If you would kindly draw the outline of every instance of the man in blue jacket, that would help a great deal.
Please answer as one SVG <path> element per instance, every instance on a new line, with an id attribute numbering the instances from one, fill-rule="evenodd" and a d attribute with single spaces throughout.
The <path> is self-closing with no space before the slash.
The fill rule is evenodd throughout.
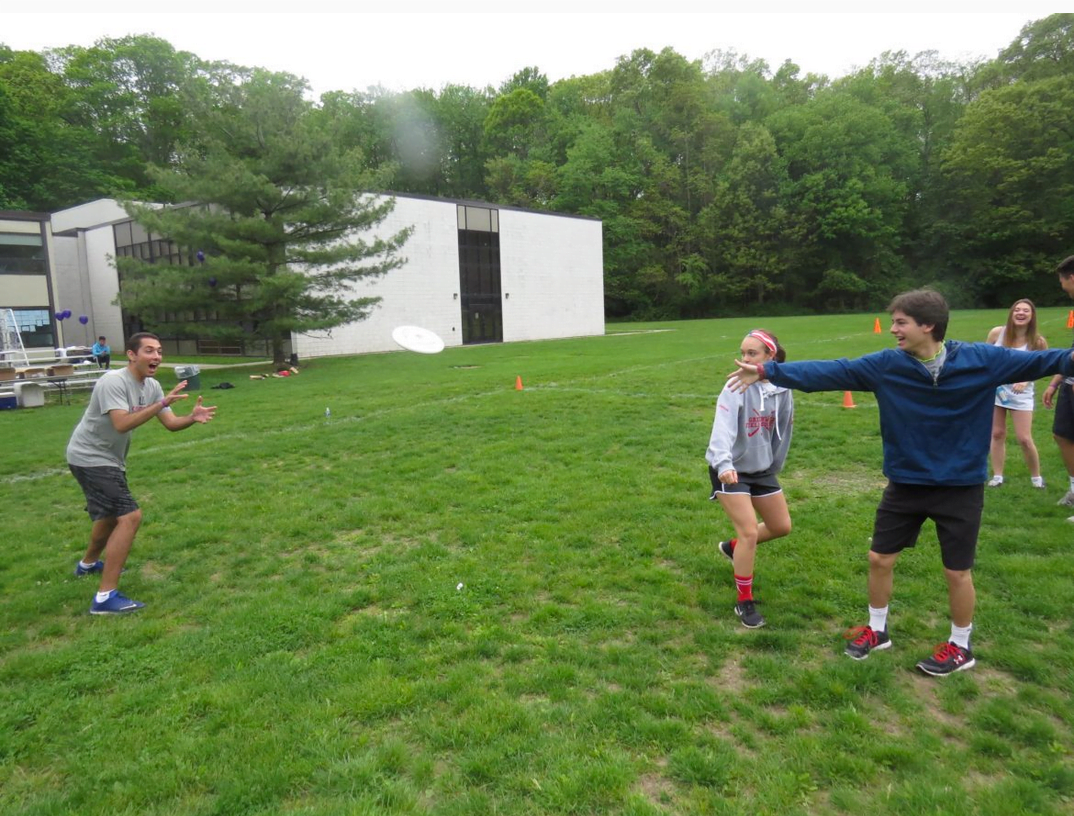
<path id="1" fill-rule="evenodd" d="M 898 346 L 855 359 L 750 365 L 736 360 L 737 369 L 727 379 L 739 391 L 764 378 L 775 385 L 807 391 L 873 391 L 878 403 L 884 462 L 883 471 L 889 481 L 876 512 L 869 562 L 869 625 L 857 629 L 845 652 L 857 661 L 892 645 L 887 624 L 895 561 L 902 550 L 914 546 L 926 518 L 935 522 L 947 582 L 952 622 L 950 638 L 916 666 L 929 675 L 942 676 L 975 666 L 970 640 L 975 600 L 972 572 L 983 506 L 995 387 L 1004 383 L 1030 381 L 1052 374 L 1074 375 L 1074 356 L 1068 348 L 1028 353 L 981 343 L 944 342 L 950 312 L 944 296 L 932 290 L 918 290 L 898 295 L 889 306 L 891 330 Z"/>

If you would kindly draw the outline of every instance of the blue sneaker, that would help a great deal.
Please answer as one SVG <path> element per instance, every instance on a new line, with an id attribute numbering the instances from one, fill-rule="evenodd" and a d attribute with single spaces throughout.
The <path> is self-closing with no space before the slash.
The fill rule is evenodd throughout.
<path id="1" fill-rule="evenodd" d="M 130 599 L 116 590 L 105 601 L 99 602 L 95 600 L 91 605 L 90 614 L 95 615 L 114 615 L 130 613 L 138 610 L 144 608 L 145 604 Z"/>
<path id="2" fill-rule="evenodd" d="M 92 574 L 102 573 L 104 566 L 104 562 L 98 559 L 95 563 L 88 567 L 83 567 L 81 562 L 77 562 L 73 575 L 76 577 L 80 577 Z"/>

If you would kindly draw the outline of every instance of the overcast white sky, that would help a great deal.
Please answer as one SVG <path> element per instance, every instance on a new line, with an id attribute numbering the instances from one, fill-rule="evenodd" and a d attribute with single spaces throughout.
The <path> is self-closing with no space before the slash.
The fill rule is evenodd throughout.
<path id="1" fill-rule="evenodd" d="M 806 72 L 840 76 L 887 51 L 935 51 L 951 61 L 993 57 L 1013 40 L 1025 24 L 1053 13 L 1041 4 L 1024 1 L 1016 12 L 990 13 L 940 9 L 937 3 L 903 3 L 901 13 L 852 11 L 864 3 L 812 3 L 817 12 L 802 12 L 802 4 L 770 3 L 768 13 L 696 13 L 683 10 L 701 3 L 663 2 L 544 2 L 545 13 L 503 13 L 510 2 L 469 1 L 467 13 L 422 12 L 420 8 L 441 9 L 448 4 L 410 3 L 402 7 L 420 9 L 406 13 L 330 12 L 339 3 L 219 2 L 186 1 L 183 13 L 142 13 L 148 2 L 104 2 L 107 12 L 88 14 L 77 11 L 86 5 L 54 0 L 51 13 L 0 13 L 0 42 L 14 49 L 38 51 L 71 44 L 90 45 L 99 38 L 151 33 L 203 58 L 290 72 L 308 79 L 315 91 L 364 89 L 378 84 L 391 90 L 434 89 L 453 83 L 475 87 L 498 86 L 520 68 L 535 65 L 552 80 L 611 69 L 618 58 L 644 46 L 657 51 L 669 45 L 688 59 L 699 59 L 716 48 L 766 60 L 773 69 L 790 58 Z M 273 7 L 305 8 L 302 14 L 272 12 Z M 972 8 L 987 8 L 998 4 L 978 1 Z M 634 10 L 661 7 L 659 15 Z M 599 11 L 610 5 L 616 12 Z"/>

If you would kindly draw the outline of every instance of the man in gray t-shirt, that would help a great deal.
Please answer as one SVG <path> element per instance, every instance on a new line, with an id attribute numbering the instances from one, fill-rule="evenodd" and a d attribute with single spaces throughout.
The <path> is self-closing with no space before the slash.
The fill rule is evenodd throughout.
<path id="1" fill-rule="evenodd" d="M 85 413 L 71 436 L 66 452 L 68 464 L 86 496 L 86 509 L 93 522 L 88 549 L 74 570 L 77 577 L 100 572 L 101 584 L 90 610 L 91 614 L 123 614 L 145 606 L 118 593 L 118 581 L 143 515 L 127 486 L 125 466 L 132 431 L 155 417 L 169 430 L 176 431 L 213 419 L 216 408 L 203 405 L 199 395 L 191 414 L 182 417 L 176 416 L 170 407 L 173 402 L 189 398 L 183 392 L 187 383 L 182 381 L 166 395 L 154 377 L 162 359 L 160 339 L 150 333 L 138 333 L 129 338 L 126 348 L 128 366 L 105 373 L 95 386 Z"/>

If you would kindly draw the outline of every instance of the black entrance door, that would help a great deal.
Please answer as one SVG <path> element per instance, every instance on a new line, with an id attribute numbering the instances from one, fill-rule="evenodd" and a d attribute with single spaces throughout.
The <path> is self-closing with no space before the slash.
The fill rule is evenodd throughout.
<path id="1" fill-rule="evenodd" d="M 498 222 L 498 212 L 487 208 L 459 205 L 459 231 L 460 287 L 462 334 L 462 344 L 501 342 L 503 338 L 502 305 Z"/>

